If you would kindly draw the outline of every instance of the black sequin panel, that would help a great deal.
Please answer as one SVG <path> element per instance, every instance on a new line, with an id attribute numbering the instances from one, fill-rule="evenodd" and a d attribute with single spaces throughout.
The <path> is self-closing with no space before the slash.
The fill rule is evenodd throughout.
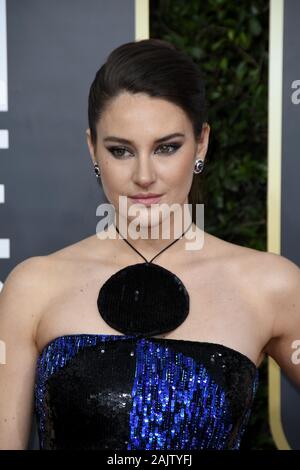
<path id="1" fill-rule="evenodd" d="M 181 280 L 172 272 L 154 263 L 140 263 L 127 266 L 114 274 L 103 284 L 99 292 L 97 303 L 99 312 L 107 324 L 126 335 L 154 336 L 174 330 L 185 320 L 189 312 L 189 295 Z"/>
<path id="2" fill-rule="evenodd" d="M 125 335 L 76 334 L 62 336 L 55 339 L 44 348 L 37 362 L 35 389 L 35 405 L 41 449 L 108 449 L 117 450 L 144 449 L 148 450 L 165 449 L 175 450 L 210 449 L 238 449 L 249 419 L 252 405 L 258 385 L 259 373 L 253 362 L 244 355 L 228 347 L 215 343 L 131 336 Z"/>

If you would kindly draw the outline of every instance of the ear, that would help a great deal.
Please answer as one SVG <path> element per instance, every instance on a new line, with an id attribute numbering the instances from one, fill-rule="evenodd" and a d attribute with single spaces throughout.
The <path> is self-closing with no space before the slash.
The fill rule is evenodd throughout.
<path id="1" fill-rule="evenodd" d="M 95 152 L 94 145 L 93 147 L 91 136 L 90 128 L 86 129 L 86 134 L 87 142 L 89 150 L 90 155 L 93 162 L 94 163 L 96 163 Z"/>
<path id="2" fill-rule="evenodd" d="M 204 122 L 202 128 L 201 134 L 199 139 L 197 143 L 197 159 L 201 158 L 199 159 L 205 160 L 205 157 L 207 152 L 209 140 L 210 129 L 210 125 L 206 122 Z"/>

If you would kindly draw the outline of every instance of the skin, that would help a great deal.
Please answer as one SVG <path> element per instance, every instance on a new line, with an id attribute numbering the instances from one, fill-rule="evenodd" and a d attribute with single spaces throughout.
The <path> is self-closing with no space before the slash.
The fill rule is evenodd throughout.
<path id="1" fill-rule="evenodd" d="M 66 334 L 121 334 L 106 324 L 98 312 L 96 301 L 100 287 L 110 276 L 125 266 L 141 262 L 141 257 L 120 238 L 99 240 L 95 234 L 49 255 L 32 257 L 18 264 L 7 277 L 0 295 L 0 322 L 1 340 L 5 342 L 7 363 L 0 366 L 0 449 L 25 449 L 28 441 L 32 412 L 32 392 L 34 385 L 36 361 L 43 348 L 53 339 Z M 185 250 L 185 238 L 180 239 L 158 257 L 155 262 L 178 275 L 188 290 L 190 297 L 190 312 L 185 322 L 163 337 L 223 344 L 243 354 L 258 367 L 266 354 L 274 359 L 291 381 L 300 388 L 300 364 L 292 360 L 295 342 L 300 340 L 300 270 L 295 264 L 282 256 L 232 244 L 205 232 L 204 246 L 198 251 Z M 194 162 L 197 158 L 205 159 L 210 129 L 206 124 L 198 141 L 194 139 L 191 122 L 180 108 L 164 100 L 151 98 L 144 94 L 134 95 L 122 94 L 107 108 L 97 125 L 97 147 L 92 146 L 88 129 L 87 142 L 92 162 L 100 165 L 104 191 L 109 201 L 117 206 L 119 194 L 128 195 L 146 191 L 164 193 L 165 203 L 186 202 L 193 174 Z M 185 141 L 181 138 L 182 147 L 171 155 L 160 155 L 159 144 L 153 144 L 155 140 L 172 132 L 183 132 Z M 124 160 L 115 159 L 106 147 L 124 145 L 110 142 L 104 145 L 103 138 L 109 134 L 132 140 L 129 150 L 130 157 Z M 170 242 L 164 239 L 139 239 L 130 241 L 149 260 Z"/>

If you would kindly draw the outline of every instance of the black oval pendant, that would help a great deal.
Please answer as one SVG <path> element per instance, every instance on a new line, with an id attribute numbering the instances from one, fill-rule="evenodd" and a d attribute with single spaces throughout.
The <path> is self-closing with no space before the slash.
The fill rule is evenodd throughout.
<path id="1" fill-rule="evenodd" d="M 171 331 L 179 326 L 186 318 L 189 312 L 189 295 L 182 281 L 172 272 L 158 265 L 151 263 L 139 263 L 124 268 L 114 274 L 104 283 L 99 292 L 97 302 L 99 313 L 108 325 L 125 334 L 144 335 L 151 336 Z"/>

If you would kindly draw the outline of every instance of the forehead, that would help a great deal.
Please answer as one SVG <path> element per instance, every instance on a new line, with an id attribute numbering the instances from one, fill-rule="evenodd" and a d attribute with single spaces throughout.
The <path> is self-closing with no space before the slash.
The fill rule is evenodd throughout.
<path id="1" fill-rule="evenodd" d="M 150 132 L 156 137 L 160 135 L 175 132 L 185 131 L 190 132 L 191 124 L 185 112 L 179 106 L 164 99 L 150 96 L 144 93 L 140 93 L 134 94 L 126 92 L 122 92 L 108 104 L 99 121 L 99 131 L 103 133 L 115 131 L 130 132 Z"/>

